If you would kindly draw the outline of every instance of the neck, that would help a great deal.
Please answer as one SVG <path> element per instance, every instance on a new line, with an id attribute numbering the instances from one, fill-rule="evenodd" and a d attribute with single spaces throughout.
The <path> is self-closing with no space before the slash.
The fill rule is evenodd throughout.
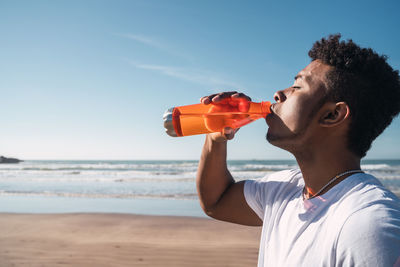
<path id="1" fill-rule="evenodd" d="M 337 153 L 326 153 L 327 150 L 323 150 L 319 153 L 307 153 L 307 156 L 299 154 L 295 156 L 298 164 L 302 172 L 305 183 L 305 192 L 308 193 L 308 197 L 311 197 L 331 181 L 337 175 L 350 170 L 360 170 L 360 159 L 345 149 Z M 322 194 L 326 192 L 336 184 L 350 176 L 352 174 L 346 174 L 339 178 L 320 193 Z"/>

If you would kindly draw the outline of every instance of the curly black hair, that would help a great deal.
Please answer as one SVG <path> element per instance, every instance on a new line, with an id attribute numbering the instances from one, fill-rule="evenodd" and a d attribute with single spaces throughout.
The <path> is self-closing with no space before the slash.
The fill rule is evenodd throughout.
<path id="1" fill-rule="evenodd" d="M 400 82 L 399 71 L 394 69 L 386 62 L 387 56 L 378 54 L 370 48 L 361 48 L 351 40 L 345 41 L 340 41 L 341 35 L 335 34 L 314 43 L 308 54 L 312 60 L 319 60 L 326 64 L 334 67 L 327 75 L 328 84 L 326 100 L 338 102 L 342 101 L 347 103 L 350 109 L 351 119 L 348 135 L 347 145 L 350 150 L 361 158 L 365 156 L 375 138 L 380 135 L 398 114 L 400 110 Z"/>

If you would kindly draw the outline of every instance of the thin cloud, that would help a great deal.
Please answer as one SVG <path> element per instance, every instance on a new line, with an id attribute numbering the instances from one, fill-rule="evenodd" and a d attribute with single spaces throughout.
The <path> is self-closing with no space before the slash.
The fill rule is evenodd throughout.
<path id="1" fill-rule="evenodd" d="M 138 42 L 145 45 L 168 53 L 169 54 L 183 58 L 187 60 L 193 60 L 193 56 L 185 54 L 181 51 L 178 51 L 178 49 L 174 49 L 168 44 L 164 41 L 161 40 L 154 37 L 147 36 L 143 35 L 127 33 L 118 33 L 114 35 L 124 38 Z"/>
<path id="2" fill-rule="evenodd" d="M 160 49 L 167 50 L 167 46 L 160 41 L 148 36 L 134 34 L 126 33 L 120 33 L 115 35 L 132 40 L 139 42 L 146 45 L 154 47 Z"/>
<path id="3" fill-rule="evenodd" d="M 235 82 L 233 82 L 214 73 L 198 70 L 161 65 L 145 64 L 138 63 L 133 61 L 127 60 L 130 64 L 139 69 L 147 70 L 155 72 L 178 79 L 194 83 L 204 85 L 208 87 L 212 87 L 215 89 L 243 89 L 243 86 Z M 186 59 L 193 60 L 193 57 L 189 56 L 170 48 L 167 44 L 153 37 L 142 35 L 127 33 L 118 33 L 117 36 L 125 38 L 144 44 L 144 45 L 168 52 L 170 54 L 181 57 Z"/>
<path id="4" fill-rule="evenodd" d="M 131 61 L 129 61 L 130 64 L 139 69 L 149 70 L 152 71 L 157 72 L 164 75 L 176 78 L 181 80 L 188 81 L 194 83 L 208 86 L 221 88 L 238 89 L 240 88 L 243 89 L 243 87 L 237 83 L 219 77 L 212 73 L 207 73 L 203 71 L 198 71 L 168 66 L 158 65 L 145 64 L 141 64 Z"/>

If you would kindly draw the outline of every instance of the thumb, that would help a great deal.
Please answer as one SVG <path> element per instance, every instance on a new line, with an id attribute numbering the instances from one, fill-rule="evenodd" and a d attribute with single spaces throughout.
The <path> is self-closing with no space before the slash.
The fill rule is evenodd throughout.
<path id="1" fill-rule="evenodd" d="M 229 127 L 227 127 L 223 129 L 223 136 L 224 134 L 228 141 L 229 140 L 230 140 L 234 138 L 235 134 L 239 129 L 240 128 L 236 129 L 233 129 Z"/>

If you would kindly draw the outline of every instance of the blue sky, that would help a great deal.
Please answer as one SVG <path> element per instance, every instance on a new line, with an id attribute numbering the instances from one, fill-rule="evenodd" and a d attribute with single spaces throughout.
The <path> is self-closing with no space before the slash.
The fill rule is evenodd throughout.
<path id="1" fill-rule="evenodd" d="M 196 103 L 203 95 L 226 90 L 240 90 L 251 96 L 256 101 L 271 100 L 275 91 L 290 86 L 296 73 L 310 62 L 307 53 L 313 42 L 331 33 L 341 33 L 345 39 L 351 38 L 362 46 L 371 47 L 378 52 L 389 56 L 389 63 L 396 69 L 400 68 L 399 1 L 179 1 L 165 0 L 121 1 L 0 1 L 0 83 L 1 125 L 0 154 L 28 159 L 198 159 L 205 136 L 172 138 L 163 133 L 162 114 L 168 107 Z M 266 121 L 259 120 L 241 129 L 229 148 L 229 159 L 292 159 L 288 153 L 272 146 L 265 141 Z M 367 158 L 400 158 L 400 119 L 398 118 L 374 143 Z"/>

